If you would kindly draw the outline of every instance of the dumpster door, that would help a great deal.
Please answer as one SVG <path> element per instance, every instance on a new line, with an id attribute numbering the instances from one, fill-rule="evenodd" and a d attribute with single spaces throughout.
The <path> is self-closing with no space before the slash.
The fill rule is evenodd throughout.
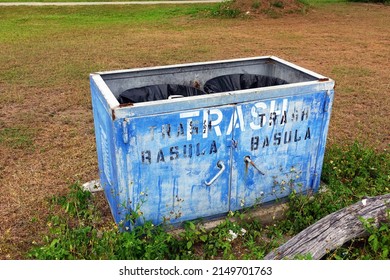
<path id="1" fill-rule="evenodd" d="M 317 154 L 323 138 L 323 121 L 326 93 L 320 92 L 314 94 L 300 95 L 240 104 L 245 126 L 245 132 L 235 133 L 234 138 L 238 144 L 233 151 L 231 210 L 235 210 L 261 203 L 277 200 L 287 196 L 293 188 L 298 192 L 304 192 L 317 187 L 313 183 L 320 181 L 315 178 L 318 173 L 316 169 Z"/>
<path id="2" fill-rule="evenodd" d="M 128 189 L 126 195 L 128 199 L 127 206 L 134 211 L 138 211 L 146 220 L 157 224 L 168 221 L 174 223 L 229 212 L 229 195 L 231 160 L 231 142 L 224 133 L 228 130 L 234 107 L 230 106 L 203 108 L 198 110 L 184 111 L 166 114 L 124 119 L 122 125 L 124 127 L 125 143 L 121 145 L 126 153 Z M 137 222 L 142 224 L 142 218 Z"/>

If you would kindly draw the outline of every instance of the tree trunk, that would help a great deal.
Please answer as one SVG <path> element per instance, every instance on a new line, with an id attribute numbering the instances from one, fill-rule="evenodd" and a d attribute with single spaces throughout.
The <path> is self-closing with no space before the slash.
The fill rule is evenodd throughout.
<path id="1" fill-rule="evenodd" d="M 304 256 L 310 254 L 313 259 L 320 259 L 326 254 L 342 245 L 353 238 L 361 237 L 367 234 L 362 223 L 359 219 L 360 216 L 364 219 L 374 218 L 376 226 L 381 222 L 389 221 L 387 216 L 387 212 L 390 208 L 390 194 L 364 199 L 352 205 L 330 214 L 304 230 L 278 248 L 266 255 L 264 259 L 268 260 L 273 259 L 292 259 L 298 255 Z"/>

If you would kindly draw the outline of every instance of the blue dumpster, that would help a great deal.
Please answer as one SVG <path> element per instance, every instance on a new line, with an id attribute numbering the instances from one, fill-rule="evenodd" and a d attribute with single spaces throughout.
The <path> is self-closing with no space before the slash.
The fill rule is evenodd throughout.
<path id="1" fill-rule="evenodd" d="M 90 74 L 90 80 L 100 181 L 116 222 L 131 227 L 150 220 L 156 225 L 168 221 L 173 224 L 200 218 L 210 218 L 255 205 L 274 201 L 288 196 L 292 189 L 304 193 L 317 191 L 319 187 L 326 140 L 334 93 L 334 81 L 328 78 L 273 56 L 259 57 L 103 72 Z M 130 224 L 129 217 L 137 217 Z"/>

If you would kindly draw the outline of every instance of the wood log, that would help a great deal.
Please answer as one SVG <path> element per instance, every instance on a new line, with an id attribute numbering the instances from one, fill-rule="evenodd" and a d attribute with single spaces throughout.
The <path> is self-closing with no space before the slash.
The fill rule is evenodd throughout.
<path id="1" fill-rule="evenodd" d="M 329 252 L 339 247 L 351 239 L 367 235 L 363 225 L 359 218 L 367 219 L 374 218 L 374 223 L 377 227 L 381 222 L 389 222 L 388 216 L 388 212 L 390 208 L 390 194 L 367 198 L 347 207 L 330 214 L 304 230 L 289 240 L 283 245 L 267 254 L 264 259 L 266 260 L 277 259 L 293 259 L 297 256 L 305 256 L 310 254 L 313 259 L 320 259 Z"/>

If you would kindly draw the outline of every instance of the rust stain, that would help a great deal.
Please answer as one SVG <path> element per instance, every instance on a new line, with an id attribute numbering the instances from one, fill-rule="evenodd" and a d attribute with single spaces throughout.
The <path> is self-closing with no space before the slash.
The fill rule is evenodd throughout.
<path id="1" fill-rule="evenodd" d="M 112 119 L 115 120 L 116 118 L 115 114 L 115 110 L 112 109 L 111 111 L 112 115 Z"/>
<path id="2" fill-rule="evenodd" d="M 196 80 L 194 81 L 193 82 L 193 87 L 197 88 L 198 89 L 202 88 L 201 87 L 200 83 L 198 83 L 200 82 Z"/>
<path id="3" fill-rule="evenodd" d="M 134 104 L 132 103 L 127 103 L 123 104 L 119 104 L 119 106 L 117 107 L 121 108 L 134 106 Z M 112 111 L 112 119 L 115 120 L 116 118 L 115 114 L 115 110 L 113 108 Z"/>
<path id="4" fill-rule="evenodd" d="M 245 161 L 245 175 L 247 175 L 248 171 L 248 161 L 245 160 L 244 163 Z"/>
<path id="5" fill-rule="evenodd" d="M 134 106 L 134 104 L 132 103 L 124 103 L 126 104 L 121 104 L 120 103 L 119 108 L 128 107 Z"/>

